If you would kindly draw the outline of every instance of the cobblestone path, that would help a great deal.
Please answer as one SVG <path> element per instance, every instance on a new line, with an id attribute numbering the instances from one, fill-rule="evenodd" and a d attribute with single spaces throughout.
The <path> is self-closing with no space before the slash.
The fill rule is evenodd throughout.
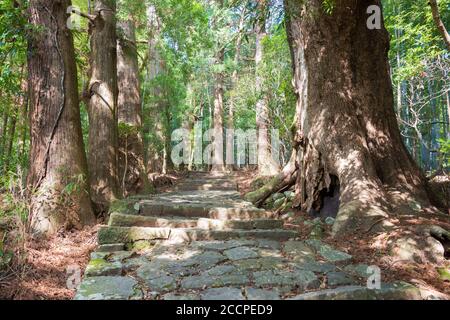
<path id="1" fill-rule="evenodd" d="M 75 298 L 81 300 L 92 299 L 203 300 L 265 300 L 288 299 L 420 299 L 420 291 L 407 283 L 386 284 L 379 290 L 367 289 L 368 266 L 353 264 L 351 255 L 337 250 L 319 240 L 298 241 L 296 231 L 283 229 L 283 222 L 270 212 L 256 208 L 252 204 L 242 200 L 232 176 L 218 176 L 202 173 L 195 173 L 176 187 L 174 192 L 145 197 L 133 197 L 113 205 L 108 225 L 101 228 L 98 235 L 98 250 L 92 253 L 90 262 L 85 271 L 83 280 Z"/>

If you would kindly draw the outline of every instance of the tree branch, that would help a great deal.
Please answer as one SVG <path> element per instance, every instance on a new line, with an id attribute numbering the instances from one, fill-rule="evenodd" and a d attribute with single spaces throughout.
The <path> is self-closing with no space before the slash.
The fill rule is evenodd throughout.
<path id="1" fill-rule="evenodd" d="M 432 11 L 433 19 L 443 38 L 449 51 L 450 51 L 450 36 L 444 24 L 441 19 L 437 2 L 437 0 L 429 0 L 429 4 L 431 7 Z"/>
<path id="2" fill-rule="evenodd" d="M 71 13 L 79 15 L 79 16 L 87 19 L 91 22 L 94 22 L 97 16 L 98 15 L 87 14 L 75 9 L 74 10 L 73 8 Z"/>

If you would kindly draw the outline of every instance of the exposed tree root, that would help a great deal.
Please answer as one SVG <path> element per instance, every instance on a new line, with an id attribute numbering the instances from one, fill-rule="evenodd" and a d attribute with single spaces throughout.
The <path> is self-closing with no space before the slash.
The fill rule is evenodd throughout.
<path id="1" fill-rule="evenodd" d="M 275 193 L 288 188 L 294 185 L 297 179 L 297 171 L 295 164 L 295 155 L 291 156 L 291 160 L 279 174 L 274 177 L 266 184 L 262 187 L 255 191 L 249 193 L 244 197 L 247 201 L 251 202 L 257 206 L 260 207 L 269 196 Z"/>

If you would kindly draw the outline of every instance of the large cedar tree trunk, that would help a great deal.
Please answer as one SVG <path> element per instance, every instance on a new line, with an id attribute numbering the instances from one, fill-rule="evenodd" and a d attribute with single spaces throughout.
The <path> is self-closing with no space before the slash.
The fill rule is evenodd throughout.
<path id="1" fill-rule="evenodd" d="M 321 211 L 324 206 L 324 196 L 329 188 L 340 191 L 340 205 L 333 231 L 336 236 L 347 232 L 374 231 L 380 227 L 388 227 L 389 217 L 409 210 L 412 203 L 430 204 L 424 176 L 407 151 L 402 141 L 394 110 L 393 90 L 391 85 L 388 60 L 389 36 L 385 28 L 370 30 L 367 26 L 368 15 L 366 11 L 369 5 L 381 5 L 381 1 L 337 1 L 330 15 L 324 12 L 321 0 L 302 1 L 286 0 L 288 35 L 292 50 L 296 88 L 298 96 L 296 125 L 297 129 L 296 136 L 300 144 L 297 162 L 299 172 L 296 184 L 296 204 L 306 211 Z"/>
<path id="2" fill-rule="evenodd" d="M 142 116 L 138 60 L 134 22 L 130 20 L 119 23 L 119 32 L 117 44 L 118 62 L 118 113 L 119 129 L 122 128 L 119 132 L 119 174 L 122 184 L 122 190 L 125 196 L 139 193 L 145 190 L 148 185 L 145 167 L 144 156 L 144 148 L 142 136 Z"/>
<path id="3" fill-rule="evenodd" d="M 67 15 L 66 10 L 71 4 L 70 0 L 53 1 L 49 0 L 33 0 L 29 2 L 30 22 L 36 28 L 29 37 L 28 61 L 31 134 L 30 169 L 28 177 L 28 183 L 31 189 L 31 231 L 36 235 L 50 235 L 62 227 L 81 227 L 95 222 L 90 200 L 87 182 L 87 167 L 82 136 L 77 85 L 77 75 L 72 34 L 66 27 Z"/>
<path id="4" fill-rule="evenodd" d="M 110 203 L 116 199 L 119 193 L 118 188 L 117 118 L 117 61 L 116 38 L 116 0 L 96 0 L 95 5 L 95 19 L 91 21 L 89 30 L 91 49 L 90 81 L 88 90 L 89 136 L 88 161 L 90 172 L 90 182 L 92 198 L 97 212 L 106 211 Z"/>

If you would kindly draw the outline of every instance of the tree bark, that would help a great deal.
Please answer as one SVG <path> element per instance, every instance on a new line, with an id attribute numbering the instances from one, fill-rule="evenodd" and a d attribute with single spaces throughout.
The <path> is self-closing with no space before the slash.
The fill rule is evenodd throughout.
<path id="1" fill-rule="evenodd" d="M 154 5 L 150 5 L 147 12 L 149 35 L 149 63 L 148 67 L 149 81 L 151 85 L 150 118 L 146 123 L 145 131 L 149 137 L 148 146 L 146 146 L 147 154 L 147 171 L 154 173 L 161 173 L 166 174 L 168 170 L 172 167 L 170 156 L 170 138 L 168 114 L 168 105 L 164 100 L 163 90 L 160 84 L 157 84 L 164 72 L 164 62 L 160 53 L 161 22 Z"/>
<path id="2" fill-rule="evenodd" d="M 297 166 L 300 170 L 297 179 L 295 205 L 308 212 L 313 209 L 320 211 L 323 207 L 324 194 L 331 188 L 340 187 L 340 205 L 333 231 L 334 235 L 340 235 L 346 232 L 356 233 L 373 225 L 374 221 L 410 210 L 410 201 L 417 201 L 425 205 L 430 205 L 427 182 L 423 174 L 407 151 L 401 138 L 394 110 L 394 101 L 388 62 L 389 36 L 384 26 L 379 30 L 370 30 L 367 26 L 367 6 L 372 5 L 381 6 L 381 1 L 337 1 L 331 14 L 324 13 L 321 0 L 302 1 L 286 0 L 286 9 L 288 16 L 288 38 L 291 44 L 294 68 L 296 90 L 298 97 L 296 125 L 299 144 Z M 376 225 L 382 227 L 384 222 Z"/>
<path id="3" fill-rule="evenodd" d="M 450 35 L 447 30 L 440 16 L 437 0 L 429 0 L 429 4 L 431 7 L 433 19 L 435 23 L 435 24 L 439 31 L 446 45 L 448 50 L 450 51 Z"/>
<path id="4" fill-rule="evenodd" d="M 89 24 L 89 30 L 91 47 L 90 76 L 88 91 L 89 134 L 88 162 L 90 171 L 90 183 L 92 199 L 97 212 L 103 212 L 107 211 L 109 204 L 117 198 L 119 193 L 118 175 L 117 128 L 117 61 L 116 38 L 116 0 L 96 0 L 94 9 L 95 19 Z"/>
<path id="5" fill-rule="evenodd" d="M 448 91 L 447 90 L 446 97 L 447 114 L 448 119 L 449 129 L 447 133 L 447 138 L 450 139 L 450 92 Z"/>
<path id="6" fill-rule="evenodd" d="M 226 165 L 227 169 L 231 171 L 235 169 L 234 134 L 234 122 L 235 100 L 235 92 L 229 97 L 229 106 L 227 122 L 226 152 Z M 239 75 L 238 71 L 241 58 L 241 52 L 242 40 L 244 33 L 245 18 L 247 11 L 246 3 L 244 3 L 240 16 L 235 47 L 234 65 L 234 69 L 231 77 L 232 87 L 235 91 L 239 80 Z"/>
<path id="7" fill-rule="evenodd" d="M 258 13 L 255 27 L 256 43 L 255 60 L 256 76 L 255 74 L 256 92 L 260 97 L 256 104 L 256 123 L 258 135 L 258 171 L 260 176 L 275 176 L 280 170 L 279 166 L 273 156 L 271 148 L 270 133 L 269 135 L 271 121 L 270 117 L 269 102 L 268 96 L 264 88 L 264 79 L 262 74 L 261 67 L 263 60 L 263 40 L 266 36 L 266 13 L 267 15 L 266 0 L 258 1 L 257 9 Z"/>
<path id="8" fill-rule="evenodd" d="M 54 233 L 62 227 L 79 227 L 95 222 L 88 191 L 86 157 L 84 152 L 79 109 L 79 100 L 77 86 L 77 75 L 72 34 L 66 27 L 67 15 L 66 10 L 71 4 L 70 0 L 53 1 L 49 0 L 32 0 L 29 5 L 30 23 L 38 29 L 29 37 L 28 58 L 28 65 L 31 129 L 30 169 L 27 181 L 31 190 L 31 210 L 30 214 L 31 230 L 35 235 L 46 235 Z M 69 185 L 73 187 L 68 190 Z"/>
<path id="9" fill-rule="evenodd" d="M 4 159 L 4 165 L 3 172 L 7 172 L 9 168 L 10 162 L 11 159 L 13 146 L 15 137 L 17 120 L 17 115 L 18 114 L 14 113 L 11 118 L 9 133 L 6 151 Z"/>
<path id="10" fill-rule="evenodd" d="M 222 172 L 227 171 L 224 162 L 224 123 L 223 116 L 224 110 L 223 106 L 224 100 L 224 77 L 222 71 L 218 70 L 215 75 L 214 94 L 213 129 L 213 135 L 214 135 L 212 144 L 213 148 L 212 161 L 212 172 Z M 224 49 L 220 49 L 216 56 L 216 65 L 220 65 L 224 63 Z"/>
<path id="11" fill-rule="evenodd" d="M 224 77 L 222 68 L 218 66 L 223 66 L 225 57 L 225 50 L 219 38 L 216 42 L 215 64 L 218 68 L 214 75 L 214 97 L 213 95 L 214 102 L 213 104 L 214 108 L 211 113 L 212 119 L 213 134 L 212 149 L 211 170 L 214 172 L 223 172 L 227 170 L 224 161 Z M 224 0 L 215 0 L 216 3 L 219 9 L 223 9 L 224 5 Z"/>
<path id="12" fill-rule="evenodd" d="M 298 172 L 296 166 L 296 160 L 297 156 L 295 148 L 290 160 L 283 170 L 274 177 L 266 184 L 262 187 L 255 191 L 249 193 L 245 195 L 245 199 L 250 202 L 258 206 L 262 206 L 267 198 L 272 194 L 288 188 L 292 186 L 296 183 L 297 177 Z"/>
<path id="13" fill-rule="evenodd" d="M 123 132 L 119 132 L 119 177 L 122 177 L 122 190 L 124 196 L 136 194 L 144 191 L 148 186 L 144 158 L 144 148 L 142 134 L 142 120 L 141 101 L 138 60 L 134 22 L 130 20 L 119 23 L 119 34 L 117 42 L 118 64 L 117 70 L 118 74 L 118 114 L 119 128 L 124 127 Z"/>
<path id="14" fill-rule="evenodd" d="M 3 158 L 4 154 L 4 148 L 6 144 L 6 136 L 8 123 L 9 117 L 9 110 L 6 109 L 6 107 L 4 111 L 3 109 L 3 117 L 2 126 L 0 132 L 1 137 L 0 142 L 0 159 Z"/>

